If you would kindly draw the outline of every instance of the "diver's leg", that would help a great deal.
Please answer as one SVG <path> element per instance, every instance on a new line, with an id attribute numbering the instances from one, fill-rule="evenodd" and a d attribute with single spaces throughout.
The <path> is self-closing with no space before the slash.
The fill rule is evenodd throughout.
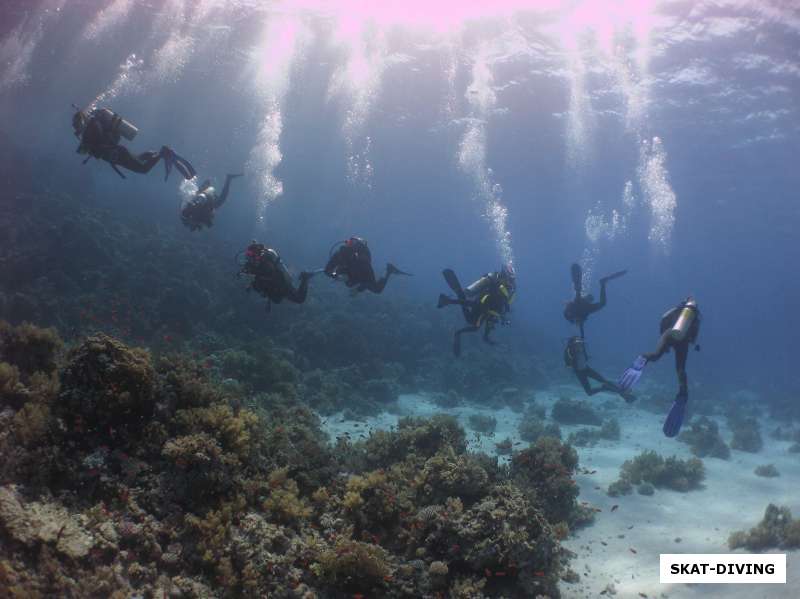
<path id="1" fill-rule="evenodd" d="M 146 174 L 157 164 L 161 157 L 161 152 L 146 152 L 142 153 L 137 156 L 133 156 L 128 149 L 123 146 L 118 146 L 116 150 L 115 157 L 112 163 L 122 167 L 133 172 L 141 174 Z"/>
<path id="2" fill-rule="evenodd" d="M 301 273 L 300 278 L 300 285 L 296 288 L 290 285 L 286 298 L 295 303 L 302 304 L 306 300 L 310 277 L 309 273 Z"/>
<path id="3" fill-rule="evenodd" d="M 679 395 L 688 396 L 688 379 L 686 371 L 686 366 L 689 348 L 689 343 L 684 341 L 674 346 L 676 370 L 679 383 Z"/>
<path id="4" fill-rule="evenodd" d="M 596 371 L 589 366 L 585 371 L 586 375 L 596 381 L 600 382 L 603 386 L 597 391 L 606 391 L 619 394 L 624 397 L 630 397 L 630 394 L 626 393 L 616 384 L 606 379 Z"/>
<path id="5" fill-rule="evenodd" d="M 665 331 L 660 338 L 656 350 L 651 353 L 646 353 L 642 354 L 648 362 L 658 361 L 670 347 L 671 341 L 670 331 Z"/>
<path id="6" fill-rule="evenodd" d="M 215 203 L 214 207 L 215 209 L 221 207 L 225 202 L 227 198 L 229 191 L 231 181 L 235 178 L 243 176 L 242 174 L 228 174 L 226 177 L 222 192 Z"/>
<path id="7" fill-rule="evenodd" d="M 584 369 L 584 371 L 575 371 L 575 375 L 583 388 L 585 392 L 589 397 L 602 390 L 600 389 L 592 389 L 587 373 Z"/>

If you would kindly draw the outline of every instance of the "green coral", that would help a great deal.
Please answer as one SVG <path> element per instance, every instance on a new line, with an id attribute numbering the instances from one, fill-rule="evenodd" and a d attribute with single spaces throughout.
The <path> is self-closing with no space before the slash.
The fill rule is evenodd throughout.
<path id="1" fill-rule="evenodd" d="M 776 548 L 789 550 L 800 548 L 800 520 L 793 519 L 789 508 L 769 504 L 765 511 L 764 517 L 761 522 L 748 531 L 736 531 L 729 536 L 728 544 L 731 549 L 745 548 L 751 551 L 763 551 Z"/>
<path id="2" fill-rule="evenodd" d="M 561 397 L 555 403 L 551 412 L 551 418 L 561 424 L 570 425 L 580 425 L 578 424 L 600 426 L 602 423 L 602 419 L 594 410 L 588 402 L 575 400 L 565 397 Z"/>
<path id="3" fill-rule="evenodd" d="M 471 414 L 468 419 L 469 424 L 472 429 L 480 433 L 487 434 L 493 434 L 497 424 L 497 420 L 493 416 L 484 414 L 476 413 L 478 414 Z"/>
<path id="4" fill-rule="evenodd" d="M 730 458 L 730 449 L 720 436 L 718 426 L 716 422 L 706 417 L 700 417 L 692 421 L 690 427 L 682 432 L 678 438 L 679 441 L 689 444 L 691 452 L 696 456 L 701 458 L 708 457 L 713 457 L 726 460 Z"/>
<path id="5" fill-rule="evenodd" d="M 69 352 L 67 364 L 61 374 L 61 392 L 56 404 L 58 413 L 76 428 L 81 437 L 86 433 L 97 433 L 114 437 L 115 431 L 124 432 L 140 431 L 148 424 L 153 414 L 156 402 L 155 387 L 155 372 L 151 364 L 149 353 L 142 349 L 128 347 L 116 339 L 102 334 L 87 338 L 81 345 Z"/>
<path id="6" fill-rule="evenodd" d="M 559 439 L 561 438 L 561 432 L 559 426 L 554 423 L 546 423 L 543 418 L 540 412 L 536 410 L 529 410 L 522 417 L 518 425 L 518 431 L 521 439 L 532 443 L 537 441 L 541 437 L 553 437 Z"/>
<path id="7" fill-rule="evenodd" d="M 381 546 L 350 540 L 343 539 L 338 541 L 333 548 L 323 551 L 317 556 L 317 564 L 312 565 L 312 569 L 316 571 L 320 578 L 337 589 L 352 592 L 361 592 L 370 591 L 385 585 L 385 579 L 391 575 L 391 569 L 387 552 Z"/>
<path id="8" fill-rule="evenodd" d="M 755 468 L 754 473 L 758 476 L 770 478 L 778 477 L 781 475 L 774 464 L 768 464 L 766 465 L 761 465 Z"/>
<path id="9" fill-rule="evenodd" d="M 613 418 L 603 422 L 602 426 L 599 429 L 595 428 L 582 428 L 568 436 L 567 442 L 578 447 L 590 447 L 595 445 L 601 440 L 620 441 L 620 429 L 618 421 Z"/>
<path id="10" fill-rule="evenodd" d="M 557 522 L 575 523 L 578 519 L 576 499 L 580 491 L 572 478 L 578 464 L 578 456 L 574 448 L 552 437 L 542 437 L 531 447 L 514 454 L 511 460 L 510 473 L 512 480 L 521 488 L 536 498 L 537 506 L 546 514 L 548 521 Z"/>
<path id="11" fill-rule="evenodd" d="M 763 442 L 758 421 L 754 418 L 735 418 L 729 417 L 728 423 L 733 433 L 733 437 L 731 441 L 731 448 L 751 453 L 757 453 L 763 448 Z"/>
<path id="12" fill-rule="evenodd" d="M 697 458 L 682 460 L 675 456 L 671 456 L 665 459 L 654 451 L 646 450 L 633 459 L 625 461 L 620 469 L 620 479 L 609 487 L 608 494 L 612 496 L 629 493 L 634 485 L 648 483 L 657 488 L 667 488 L 682 492 L 699 488 L 702 481 L 705 477 L 705 469 L 702 461 Z"/>
<path id="13" fill-rule="evenodd" d="M 0 321 L 0 360 L 11 363 L 16 366 L 25 377 L 37 372 L 51 373 L 56 369 L 58 356 L 63 344 L 58 334 L 54 328 L 40 328 L 28 323 L 24 323 L 15 327 L 5 322 Z"/>

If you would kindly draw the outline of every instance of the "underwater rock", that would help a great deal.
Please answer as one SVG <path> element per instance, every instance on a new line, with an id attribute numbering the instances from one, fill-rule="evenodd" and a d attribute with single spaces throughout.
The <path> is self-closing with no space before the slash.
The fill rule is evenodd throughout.
<path id="1" fill-rule="evenodd" d="M 644 451 L 633 459 L 625 461 L 621 467 L 619 480 L 609 486 L 608 492 L 609 496 L 626 495 L 631 492 L 633 485 L 648 483 L 657 488 L 666 488 L 682 492 L 699 489 L 702 481 L 705 477 L 705 469 L 702 461 L 698 458 L 692 458 L 688 460 L 681 460 L 675 456 L 671 456 L 665 459 L 654 451 Z"/>
<path id="2" fill-rule="evenodd" d="M 561 424 L 572 425 L 581 424 L 599 426 L 602 424 L 602 419 L 594 410 L 588 402 L 575 400 L 565 397 L 561 397 L 555 403 L 551 412 L 551 418 Z"/>
<path id="3" fill-rule="evenodd" d="M 689 444 L 691 452 L 696 456 L 700 458 L 709 457 L 713 457 L 725 460 L 730 459 L 730 449 L 720 436 L 718 426 L 716 422 L 704 416 L 692 421 L 690 426 L 682 432 L 678 437 L 679 441 Z"/>
<path id="4" fill-rule="evenodd" d="M 737 531 L 731 534 L 728 541 L 729 549 L 745 548 L 751 551 L 763 551 L 771 549 L 793 549 L 800 548 L 800 520 L 794 520 L 789 507 L 780 507 L 770 503 L 765 510 L 764 517 L 760 523 L 748 531 Z"/>
<path id="5" fill-rule="evenodd" d="M 7 485 L 0 488 L 0 524 L 14 540 L 34 550 L 41 544 L 50 545 L 63 555 L 73 559 L 79 559 L 85 557 L 96 543 L 93 536 L 80 525 L 64 508 L 52 503 L 28 502 L 24 500 L 13 486 Z"/>
<path id="6" fill-rule="evenodd" d="M 597 444 L 601 440 L 620 441 L 620 429 L 618 419 L 612 418 L 604 421 L 599 429 L 582 428 L 575 432 L 570 434 L 567 440 L 568 443 L 579 447 L 591 447 Z"/>

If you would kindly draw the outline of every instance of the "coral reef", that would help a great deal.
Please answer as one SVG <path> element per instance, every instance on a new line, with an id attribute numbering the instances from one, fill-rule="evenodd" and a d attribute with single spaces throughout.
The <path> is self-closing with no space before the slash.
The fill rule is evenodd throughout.
<path id="1" fill-rule="evenodd" d="M 760 431 L 758 420 L 752 417 L 728 417 L 728 424 L 733 433 L 733 436 L 730 444 L 731 448 L 746 452 L 755 453 L 759 452 L 763 446 L 763 440 Z"/>
<path id="2" fill-rule="evenodd" d="M 602 423 L 602 419 L 594 410 L 588 402 L 562 397 L 554 403 L 551 415 L 552 419 L 561 424 L 568 425 L 580 425 L 578 424 L 600 426 Z"/>
<path id="3" fill-rule="evenodd" d="M 682 460 L 673 455 L 665 459 L 654 451 L 644 451 L 633 459 L 625 461 L 620 470 L 620 478 L 609 486 L 608 492 L 609 496 L 628 495 L 632 490 L 633 486 L 648 483 L 657 488 L 666 488 L 682 492 L 700 488 L 700 484 L 705 477 L 705 469 L 702 461 L 697 458 Z"/>
<path id="4" fill-rule="evenodd" d="M 793 549 L 800 548 L 800 520 L 794 520 L 789 508 L 768 504 L 762 521 L 748 531 L 736 531 L 729 536 L 728 544 L 731 549 L 745 548 L 751 551 L 763 551 L 771 549 Z"/>
<path id="5" fill-rule="evenodd" d="M 754 471 L 756 475 L 761 477 L 772 478 L 781 476 L 774 464 L 768 464 L 762 465 L 756 467 Z"/>
<path id="6" fill-rule="evenodd" d="M 678 436 L 678 440 L 688 444 L 692 453 L 696 456 L 702 458 L 709 457 L 713 457 L 726 460 L 730 458 L 730 449 L 720 436 L 718 426 L 716 422 L 704 416 L 693 420 L 690 426 L 686 429 Z"/>
<path id="7" fill-rule="evenodd" d="M 532 447 L 513 455 L 510 467 L 498 467 L 497 458 L 466 452 L 466 434 L 453 417 L 402 418 L 394 431 L 374 431 L 359 443 L 343 438 L 331 448 L 320 428 L 320 421 L 303 400 L 315 390 L 304 383 L 286 356 L 276 349 L 267 374 L 248 375 L 249 357 L 215 348 L 203 359 L 172 351 L 156 357 L 106 334 L 93 334 L 62 355 L 57 337 L 29 325 L 19 329 L 5 325 L 2 331 L 32 339 L 18 354 L 3 354 L 2 378 L 0 452 L 0 542 L 4 549 L 0 579 L 13 596 L 243 596 L 310 597 L 367 596 L 395 597 L 558 596 L 558 582 L 569 555 L 559 546 L 567 527 L 585 523 L 586 515 L 576 501 L 578 490 L 572 478 L 578 463 L 575 450 L 553 438 L 542 438 Z M 374 402 L 391 401 L 392 394 L 379 386 L 369 391 Z M 229 384 L 231 374 L 241 383 Z"/>
<path id="8" fill-rule="evenodd" d="M 590 447 L 596 445 L 600 440 L 620 441 L 620 431 L 619 422 L 614 418 L 604 421 L 599 429 L 595 428 L 582 428 L 568 436 L 567 442 L 573 445 L 581 447 Z"/>

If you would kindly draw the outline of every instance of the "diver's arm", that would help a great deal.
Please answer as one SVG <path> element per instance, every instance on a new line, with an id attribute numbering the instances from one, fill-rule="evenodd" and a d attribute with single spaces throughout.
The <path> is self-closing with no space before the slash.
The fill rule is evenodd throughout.
<path id="1" fill-rule="evenodd" d="M 222 192 L 215 200 L 213 205 L 214 209 L 221 207 L 225 202 L 227 198 L 229 192 L 230 186 L 231 181 L 235 178 L 242 176 L 242 174 L 228 174 L 226 177 Z"/>

